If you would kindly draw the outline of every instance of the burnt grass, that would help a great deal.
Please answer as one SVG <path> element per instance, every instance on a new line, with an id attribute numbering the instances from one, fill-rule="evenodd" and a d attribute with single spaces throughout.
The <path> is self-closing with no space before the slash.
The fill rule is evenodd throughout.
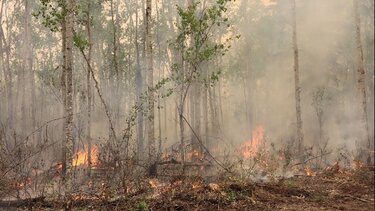
<path id="1" fill-rule="evenodd" d="M 313 177 L 307 176 L 297 176 L 266 183 L 257 183 L 237 179 L 232 177 L 213 182 L 207 182 L 203 179 L 181 178 L 169 181 L 159 182 L 157 187 L 151 187 L 146 178 L 143 185 L 137 186 L 136 190 L 126 193 L 104 197 L 77 197 L 70 204 L 72 210 L 185 210 L 374 210 L 374 168 L 361 168 L 356 170 L 342 170 L 335 172 L 322 172 Z M 13 206 L 8 204 L 0 203 L 0 210 L 23 210 L 27 209 L 46 210 L 64 209 L 65 204 L 60 201 L 41 199 Z"/>

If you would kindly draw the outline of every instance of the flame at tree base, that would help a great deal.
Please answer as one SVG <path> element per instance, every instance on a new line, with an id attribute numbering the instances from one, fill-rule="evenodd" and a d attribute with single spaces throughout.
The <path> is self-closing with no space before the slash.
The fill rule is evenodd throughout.
<path id="1" fill-rule="evenodd" d="M 241 147 L 240 151 L 243 157 L 246 158 L 250 158 L 255 157 L 257 153 L 264 138 L 264 128 L 260 126 L 257 126 L 252 132 L 252 139 L 242 144 Z"/>
<path id="2" fill-rule="evenodd" d="M 79 151 L 74 155 L 72 163 L 73 166 L 76 167 L 80 166 L 81 167 L 86 167 L 90 166 L 89 164 L 88 155 L 88 147 L 86 146 L 85 145 L 84 149 Z M 91 162 L 91 167 L 96 167 L 98 163 L 98 147 L 95 145 L 93 145 L 91 149 Z"/>

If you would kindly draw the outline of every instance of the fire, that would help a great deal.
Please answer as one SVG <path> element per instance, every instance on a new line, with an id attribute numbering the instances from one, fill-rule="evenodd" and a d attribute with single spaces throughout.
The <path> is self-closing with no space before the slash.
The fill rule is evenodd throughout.
<path id="1" fill-rule="evenodd" d="M 79 151 L 74 155 L 72 163 L 73 166 L 88 166 L 88 150 L 86 146 L 85 145 L 84 149 Z M 91 149 L 91 166 L 96 166 L 98 162 L 98 147 L 95 145 L 93 145 Z"/>
<path id="2" fill-rule="evenodd" d="M 191 151 L 186 154 L 186 158 L 189 160 L 193 159 L 194 158 L 201 158 L 201 156 L 198 150 L 195 149 Z"/>
<path id="3" fill-rule="evenodd" d="M 23 181 L 16 184 L 16 187 L 19 188 L 23 188 L 24 187 L 32 184 L 32 182 L 31 178 L 27 178 L 27 179 Z"/>
<path id="4" fill-rule="evenodd" d="M 203 187 L 203 184 L 199 182 L 193 182 L 192 184 L 191 182 L 192 189 L 198 189 Z"/>
<path id="5" fill-rule="evenodd" d="M 242 144 L 241 148 L 241 152 L 244 158 L 250 158 L 254 157 L 257 153 L 259 149 L 261 143 L 264 138 L 264 128 L 260 126 L 257 126 L 252 132 L 252 139 Z"/>
<path id="6" fill-rule="evenodd" d="M 156 189 L 165 185 L 162 183 L 157 179 L 151 179 L 150 178 L 149 183 L 151 187 L 151 188 Z"/>
<path id="7" fill-rule="evenodd" d="M 364 167 L 364 163 L 362 161 L 358 160 L 353 160 L 352 167 L 355 169 L 359 169 Z"/>
<path id="8" fill-rule="evenodd" d="M 305 166 L 307 167 L 304 167 L 304 171 L 307 176 L 316 176 L 316 172 L 314 172 L 309 166 Z"/>

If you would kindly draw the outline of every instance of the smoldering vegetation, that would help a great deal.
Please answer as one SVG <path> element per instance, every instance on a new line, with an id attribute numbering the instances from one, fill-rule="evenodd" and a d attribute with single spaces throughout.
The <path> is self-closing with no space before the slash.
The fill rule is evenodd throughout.
<path id="1" fill-rule="evenodd" d="M 172 80 L 164 80 L 174 74 L 174 65 L 179 62 L 179 53 L 172 45 L 179 33 L 179 18 L 175 3 L 186 9 L 186 2 L 152 1 L 152 42 L 154 95 L 154 116 L 150 118 L 148 105 L 146 41 L 145 4 L 138 1 L 76 1 L 79 6 L 76 16 L 75 31 L 82 39 L 75 40 L 75 44 L 91 39 L 82 53 L 76 45 L 73 51 L 73 129 L 74 150 L 73 165 L 76 172 L 80 167 L 98 169 L 109 168 L 108 172 L 116 172 L 124 184 L 136 175 L 149 173 L 149 129 L 150 119 L 154 119 L 154 134 L 157 162 L 182 161 L 182 152 L 187 161 L 193 163 L 208 163 L 214 166 L 211 173 L 203 173 L 196 169 L 192 170 L 193 174 L 211 175 L 218 172 L 239 171 L 241 176 L 248 176 L 255 180 L 264 179 L 264 171 L 280 176 L 290 177 L 303 170 L 289 167 L 300 162 L 311 165 L 314 170 L 324 168 L 338 162 L 349 167 L 357 160 L 364 162 L 370 156 L 373 162 L 374 144 L 374 6 L 371 0 L 360 1 L 359 12 L 361 20 L 361 38 L 366 75 L 367 109 L 367 119 L 371 144 L 369 148 L 365 135 L 361 99 L 357 86 L 357 66 L 356 25 L 352 0 L 296 0 L 297 41 L 298 45 L 304 149 L 303 156 L 297 153 L 295 81 L 293 72 L 292 17 L 290 1 L 271 1 L 247 0 L 228 2 L 228 9 L 225 14 L 228 19 L 228 27 L 215 25 L 209 43 L 220 43 L 231 37 L 230 47 L 224 55 L 215 55 L 210 60 L 200 63 L 198 78 L 188 91 L 184 107 L 184 133 L 181 134 L 180 98 L 183 94 L 178 83 Z M 61 45 L 61 34 L 44 25 L 46 20 L 37 15 L 42 3 L 38 1 L 29 1 L 29 10 L 25 9 L 24 1 L 2 1 L 1 8 L 0 50 L 1 55 L 0 94 L 0 175 L 9 178 L 16 178 L 15 186 L 20 189 L 28 184 L 29 178 L 38 177 L 38 182 L 32 183 L 42 192 L 47 190 L 45 178 L 57 178 L 61 171 L 65 145 L 63 101 L 61 75 L 63 71 Z M 215 1 L 202 1 L 198 6 L 199 15 Z M 91 71 L 86 60 L 90 54 Z M 91 23 L 89 36 L 87 21 Z M 181 146 L 181 135 L 185 145 Z"/>

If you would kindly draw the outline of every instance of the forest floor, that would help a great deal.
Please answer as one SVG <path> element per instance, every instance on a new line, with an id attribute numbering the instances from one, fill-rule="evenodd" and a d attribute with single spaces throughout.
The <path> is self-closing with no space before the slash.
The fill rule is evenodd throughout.
<path id="1" fill-rule="evenodd" d="M 262 183 L 247 182 L 231 177 L 212 182 L 208 182 L 201 178 L 177 178 L 167 181 L 159 179 L 144 179 L 144 184 L 138 185 L 136 189 L 128 190 L 124 193 L 117 196 L 110 196 L 105 194 L 105 189 L 96 191 L 95 195 L 82 193 L 75 195 L 71 205 L 73 210 L 351 210 L 374 210 L 374 168 L 365 167 L 354 170 L 342 170 L 337 167 L 310 175 L 300 175 L 285 179 L 279 179 L 272 182 Z M 16 203 L 8 203 L 0 200 L 0 210 L 56 210 L 63 209 L 64 204 L 56 200 L 49 200 L 45 198 L 38 198 Z"/>

